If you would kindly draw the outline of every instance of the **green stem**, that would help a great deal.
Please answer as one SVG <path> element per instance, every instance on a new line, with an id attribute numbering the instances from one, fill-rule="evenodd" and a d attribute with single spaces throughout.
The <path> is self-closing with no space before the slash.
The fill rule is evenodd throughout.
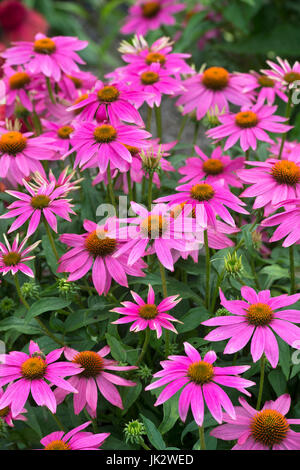
<path id="1" fill-rule="evenodd" d="M 202 425 L 203 426 L 199 426 L 199 433 L 200 445 L 200 449 L 202 450 L 206 450 L 205 437 L 204 430 L 204 426 Z"/>
<path id="2" fill-rule="evenodd" d="M 210 310 L 213 314 L 215 307 L 215 306 L 219 291 L 219 288 L 223 280 L 225 273 L 226 269 L 224 267 L 221 273 L 218 277 L 218 281 L 216 285 L 214 290 L 211 304 L 211 308 Z"/>
<path id="3" fill-rule="evenodd" d="M 263 391 L 264 379 L 265 369 L 265 365 L 266 359 L 264 353 L 260 361 L 260 377 L 259 390 L 256 408 L 256 410 L 258 410 L 260 409 L 262 396 Z"/>
<path id="4" fill-rule="evenodd" d="M 210 250 L 208 244 L 208 237 L 207 230 L 205 230 L 204 233 L 205 254 L 206 258 L 206 285 L 205 304 L 205 305 L 208 310 L 210 303 L 210 275 L 211 271 L 210 258 Z"/>
<path id="5" fill-rule="evenodd" d="M 108 187 L 108 191 L 110 199 L 111 202 L 115 209 L 116 209 L 116 204 L 115 197 L 113 189 L 112 179 L 111 174 L 110 163 L 109 161 L 107 168 Z"/>
<path id="6" fill-rule="evenodd" d="M 131 179 L 130 168 L 127 172 L 126 176 L 127 176 L 128 193 L 129 198 L 129 202 L 133 201 L 134 200 L 133 196 L 132 187 L 132 183 Z"/>
<path id="7" fill-rule="evenodd" d="M 147 114 L 146 129 L 149 132 L 151 132 L 151 128 L 152 114 L 152 108 L 148 106 L 147 110 Z"/>
<path id="8" fill-rule="evenodd" d="M 47 235 L 51 245 L 51 247 L 57 261 L 59 260 L 59 256 L 56 248 L 54 238 L 53 238 L 51 230 L 49 225 L 45 218 L 43 219 L 46 230 Z"/>
<path id="9" fill-rule="evenodd" d="M 164 266 L 162 265 L 160 261 L 159 260 L 160 273 L 161 277 L 163 294 L 164 298 L 168 298 L 167 287 L 166 274 Z M 165 348 L 166 356 L 168 357 L 170 353 L 170 338 L 169 331 L 167 330 L 165 330 Z"/>
<path id="10" fill-rule="evenodd" d="M 294 247 L 292 244 L 289 248 L 289 252 L 290 268 L 291 283 L 291 287 L 290 294 L 294 294 L 296 289 L 295 284 L 295 272 L 294 253 Z"/>
<path id="11" fill-rule="evenodd" d="M 60 420 L 57 415 L 53 413 L 49 410 L 51 414 L 51 415 L 61 431 L 65 432 L 65 430 Z"/>
<path id="12" fill-rule="evenodd" d="M 56 102 L 53 92 L 51 85 L 50 78 L 48 77 L 46 77 L 46 81 L 48 92 L 50 99 L 53 104 L 56 104 Z"/>
<path id="13" fill-rule="evenodd" d="M 147 202 L 148 206 L 148 210 L 151 211 L 152 202 L 152 198 L 153 180 L 154 172 L 150 172 L 149 174 L 148 185 L 148 197 Z"/>
<path id="14" fill-rule="evenodd" d="M 186 124 L 188 120 L 188 114 L 186 114 L 185 116 L 184 114 L 182 121 L 181 126 L 178 133 L 177 138 L 176 137 L 177 142 L 179 142 L 181 138 L 183 132 Z"/>
<path id="15" fill-rule="evenodd" d="M 157 135 L 160 141 L 160 144 L 162 141 L 162 123 L 161 110 L 161 106 L 157 107 L 158 106 L 154 106 L 156 123 Z"/>
<path id="16" fill-rule="evenodd" d="M 198 133 L 199 129 L 199 125 L 200 125 L 199 121 L 196 121 L 195 124 L 194 129 L 193 144 L 193 148 L 196 145 L 197 141 Z"/>
<path id="17" fill-rule="evenodd" d="M 61 346 L 65 346 L 66 345 L 53 334 L 48 329 L 44 324 L 38 317 L 34 317 L 34 318 L 39 325 L 44 331 L 46 335 L 50 337 L 54 341 Z M 18 276 L 16 273 L 13 277 L 18 295 L 21 302 L 26 308 L 28 310 L 30 309 L 30 305 L 28 303 L 24 298 L 22 294 Z"/>
<path id="18" fill-rule="evenodd" d="M 136 366 L 138 366 L 141 362 L 147 350 L 148 345 L 150 340 L 150 329 L 147 327 L 145 331 L 145 337 L 144 342 L 141 353 L 137 361 Z"/>
<path id="19" fill-rule="evenodd" d="M 140 439 L 140 444 L 144 449 L 148 451 L 151 450 L 145 443 L 143 439 L 141 437 Z"/>
<path id="20" fill-rule="evenodd" d="M 255 265 L 253 257 L 251 255 L 250 259 L 250 263 L 252 274 L 254 278 L 255 285 L 258 291 L 260 290 L 259 282 L 258 279 L 257 272 L 255 268 Z"/>
<path id="21" fill-rule="evenodd" d="M 289 119 L 291 114 L 292 100 L 292 93 L 293 95 L 292 89 L 289 90 L 288 99 L 288 104 L 287 102 L 285 117 L 287 118 L 287 122 Z M 285 132 L 282 137 L 280 149 L 278 159 L 280 160 L 281 158 L 284 146 L 287 136 L 288 132 Z"/>

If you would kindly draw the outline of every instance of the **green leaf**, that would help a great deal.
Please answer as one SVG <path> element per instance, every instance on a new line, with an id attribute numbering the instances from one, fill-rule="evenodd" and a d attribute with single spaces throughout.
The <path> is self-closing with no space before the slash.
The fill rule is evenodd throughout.
<path id="1" fill-rule="evenodd" d="M 147 436 L 151 444 L 158 450 L 163 450 L 167 447 L 166 446 L 161 434 L 153 423 L 153 422 L 141 414 L 140 415 L 140 416 L 143 421 L 145 428 Z"/>
<path id="2" fill-rule="evenodd" d="M 179 392 L 178 392 L 170 399 L 166 401 L 163 405 L 163 409 L 164 415 L 163 420 L 160 425 L 159 427 L 159 431 L 163 434 L 164 434 L 173 428 L 174 424 L 175 424 L 179 417 L 178 408 L 178 404 Z"/>
<path id="3" fill-rule="evenodd" d="M 111 349 L 111 353 L 114 359 L 115 359 L 120 362 L 126 362 L 127 358 L 126 350 L 125 350 L 123 345 L 114 337 L 106 332 L 105 338 L 106 337 L 107 342 Z"/>
<path id="4" fill-rule="evenodd" d="M 122 398 L 122 400 L 124 408 L 121 415 L 125 415 L 138 398 L 143 388 L 141 383 L 139 382 L 133 387 L 123 387 Z"/>
<path id="5" fill-rule="evenodd" d="M 24 318 L 14 317 L 10 317 L 5 319 L 0 322 L 0 331 L 4 331 L 8 330 L 13 329 L 22 333 L 30 335 L 39 334 L 43 331 L 42 330 L 35 322 L 31 322 L 25 321 L 25 319 Z"/>
<path id="6" fill-rule="evenodd" d="M 283 373 L 287 381 L 289 378 L 289 376 L 291 364 L 291 351 L 289 345 L 279 337 L 277 337 L 278 344 L 279 348 L 279 363 L 281 367 Z"/>
<path id="7" fill-rule="evenodd" d="M 74 313 L 70 313 L 66 320 L 64 324 L 65 332 L 71 332 L 79 329 L 94 323 L 100 322 L 110 317 L 110 312 L 104 312 L 100 314 L 86 310 L 80 310 Z"/>
<path id="8" fill-rule="evenodd" d="M 69 305 L 70 305 L 71 301 L 66 299 L 51 297 L 47 297 L 49 298 L 43 298 L 33 303 L 30 308 L 28 312 L 27 311 L 26 320 L 28 322 L 33 318 L 42 314 L 43 313 L 50 311 L 54 311 L 65 308 Z"/>
<path id="9" fill-rule="evenodd" d="M 202 307 L 197 307 L 193 308 L 182 317 L 180 317 L 180 321 L 184 322 L 183 323 L 178 325 L 177 328 L 178 333 L 184 333 L 192 330 L 200 325 L 201 323 L 209 318 L 209 313 L 204 306 L 200 306 Z"/>
<path id="10" fill-rule="evenodd" d="M 277 396 L 279 396 L 285 393 L 286 391 L 286 380 L 281 370 L 272 370 L 268 375 L 268 379 Z"/>

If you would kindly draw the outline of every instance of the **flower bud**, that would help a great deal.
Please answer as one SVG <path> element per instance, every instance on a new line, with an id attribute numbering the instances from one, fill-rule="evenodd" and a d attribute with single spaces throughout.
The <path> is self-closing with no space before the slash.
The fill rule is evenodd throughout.
<path id="1" fill-rule="evenodd" d="M 135 443 L 137 444 L 141 442 L 142 436 L 146 434 L 145 428 L 143 423 L 142 423 L 138 420 L 132 420 L 126 424 L 124 430 L 126 442 Z"/>

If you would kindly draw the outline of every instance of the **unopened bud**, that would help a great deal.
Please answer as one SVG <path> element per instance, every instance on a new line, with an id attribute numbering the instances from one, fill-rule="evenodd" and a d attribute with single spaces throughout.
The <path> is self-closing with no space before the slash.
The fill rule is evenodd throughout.
<path id="1" fill-rule="evenodd" d="M 243 268 L 242 261 L 242 255 L 238 257 L 236 252 L 232 253 L 234 254 L 229 253 L 225 259 L 224 261 L 225 265 L 225 270 L 226 268 L 227 273 L 233 276 L 240 274 Z"/>
<path id="2" fill-rule="evenodd" d="M 146 434 L 145 427 L 143 423 L 138 420 L 132 420 L 126 424 L 124 430 L 126 442 L 136 443 L 140 443 L 142 436 Z"/>

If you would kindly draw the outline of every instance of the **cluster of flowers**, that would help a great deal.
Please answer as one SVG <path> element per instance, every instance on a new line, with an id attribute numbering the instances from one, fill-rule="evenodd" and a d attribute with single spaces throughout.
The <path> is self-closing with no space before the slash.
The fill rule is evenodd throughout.
<path id="1" fill-rule="evenodd" d="M 128 276 L 142 277 L 147 266 L 144 258 L 156 255 L 163 269 L 173 271 L 176 260 L 190 256 L 197 264 L 199 249 L 204 244 L 216 250 L 235 245 L 228 236 L 239 232 L 233 213 L 249 215 L 240 197 L 255 197 L 253 209 L 265 208 L 261 227 L 279 225 L 269 242 L 286 238 L 282 246 L 291 246 L 299 241 L 300 175 L 299 143 L 286 141 L 286 134 L 291 128 L 286 118 L 276 114 L 275 99 L 279 98 L 290 105 L 294 82 L 300 79 L 300 65 L 278 59 L 278 63 L 268 62 L 270 69 L 247 73 L 231 73 L 222 67 L 209 67 L 197 72 L 187 62 L 190 54 L 174 53 L 169 38 L 162 37 L 150 45 L 140 34 L 130 43 L 123 41 L 120 49 L 125 65 L 108 74 L 105 82 L 77 67 L 84 62 L 77 53 L 86 46 L 87 42 L 71 37 L 48 37 L 38 33 L 33 42 L 15 43 L 1 55 L 5 59 L 0 99 L 5 99 L 6 122 L 0 124 L 0 177 L 9 195 L 16 199 L 1 218 L 14 218 L 7 234 L 26 226 L 26 235 L 21 243 L 19 232 L 11 244 L 5 235 L 6 246 L 0 243 L 0 271 L 4 275 L 10 272 L 16 278 L 18 271 L 34 278 L 34 273 L 27 264 L 39 241 L 25 248 L 28 240 L 44 223 L 58 260 L 58 273 L 69 273 L 68 281 L 77 281 L 92 270 L 92 282 L 99 295 L 107 295 L 113 282 L 128 288 Z M 211 434 L 220 439 L 239 440 L 234 449 L 299 449 L 300 436 L 289 428 L 300 420 L 284 418 L 290 407 L 290 397 L 284 394 L 274 402 L 267 402 L 261 410 L 255 410 L 241 397 L 241 407 L 235 407 L 221 386 L 230 387 L 250 396 L 246 389 L 256 383 L 239 376 L 249 369 L 250 365 L 222 367 L 215 366 L 216 354 L 210 350 L 203 358 L 190 343 L 184 343 L 186 356 L 172 355 L 162 362 L 162 370 L 153 375 L 160 379 L 147 386 L 146 391 L 165 386 L 154 405 L 160 405 L 180 390 L 179 415 L 184 422 L 190 407 L 196 423 L 202 428 L 205 402 L 216 423 L 228 423 L 213 430 Z M 52 414 L 69 393 L 74 393 L 74 413 L 78 414 L 85 408 L 92 418 L 96 417 L 98 390 L 112 405 L 122 408 L 122 400 L 116 386 L 135 386 L 134 382 L 108 372 L 135 370 L 137 366 L 122 366 L 107 357 L 111 349 L 107 346 L 98 351 L 76 351 L 68 347 L 55 350 L 45 356 L 36 343 L 31 340 L 28 354 L 16 351 L 6 354 L 0 368 L 1 397 L 0 416 L 11 426 L 14 419 L 24 419 L 25 405 L 30 393 L 38 406 L 47 406 Z M 251 339 L 251 353 L 254 363 L 265 355 L 274 369 L 278 364 L 279 350 L 274 332 L 293 348 L 300 337 L 299 310 L 281 310 L 300 300 L 300 294 L 272 297 L 267 289 L 258 293 L 245 285 L 240 291 L 245 300 L 227 300 L 220 290 L 221 303 L 232 315 L 214 317 L 204 322 L 205 326 L 219 326 L 205 337 L 208 342 L 230 339 L 223 354 L 232 354 L 243 349 Z M 177 142 L 161 143 L 161 137 L 153 138 L 148 124 L 147 131 L 139 110 L 144 104 L 159 117 L 161 102 L 164 95 L 174 96 L 183 116 L 192 115 L 198 122 L 214 109 L 218 125 L 206 132 L 216 146 L 209 157 L 196 145 L 196 157 L 187 158 L 184 165 L 177 170 L 182 177 L 175 193 L 157 198 L 153 209 L 151 196 L 148 209 L 133 200 L 133 186 L 146 178 L 160 188 L 159 168 L 167 174 L 176 171 L 167 158 Z M 124 219 L 113 218 L 100 226 L 90 220 L 84 220 L 84 234 L 60 234 L 60 242 L 72 248 L 59 258 L 51 231 L 58 232 L 57 217 L 70 222 L 74 206 L 68 195 L 80 186 L 81 179 L 73 180 L 74 175 L 91 169 L 99 171 L 92 183 L 105 185 L 114 204 L 114 189 L 120 189 L 130 196 L 132 210 L 136 216 Z M 126 301 L 112 311 L 122 315 L 114 324 L 132 323 L 129 331 L 155 330 L 159 339 L 164 329 L 177 333 L 173 323 L 179 320 L 167 313 L 181 300 L 176 296 L 167 296 L 156 305 L 154 289 L 150 285 L 146 302 L 135 292 L 131 292 L 134 302 Z M 170 0 L 136 2 L 122 31 L 127 34 L 137 30 L 143 34 L 164 24 L 174 24 L 174 13 L 183 10 L 184 5 Z M 66 434 L 57 431 L 40 441 L 46 450 L 97 449 L 109 435 L 82 432 L 88 422 Z M 258 141 L 269 143 L 271 157 L 262 162 L 249 160 L 250 150 L 256 150 Z M 51 170 L 47 173 L 42 161 L 52 164 L 63 163 L 67 158 L 74 169 L 65 168 L 57 178 Z M 244 155 L 233 158 L 226 152 L 239 142 Z M 268 133 L 283 134 L 276 143 Z M 233 188 L 244 189 L 238 197 L 233 192 Z M 67 361 L 58 361 L 63 352 Z M 231 104 L 241 108 L 231 112 Z M 185 227 L 179 221 L 183 214 Z"/>

